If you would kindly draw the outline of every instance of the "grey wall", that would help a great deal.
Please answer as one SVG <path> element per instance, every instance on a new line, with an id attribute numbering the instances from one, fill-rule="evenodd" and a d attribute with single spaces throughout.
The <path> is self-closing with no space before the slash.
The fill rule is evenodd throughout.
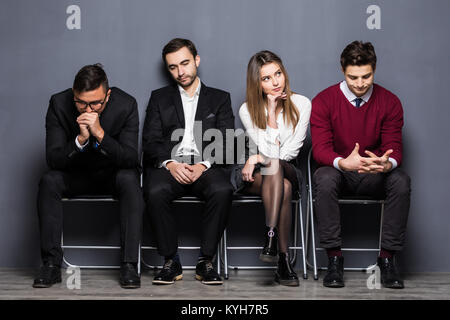
<path id="1" fill-rule="evenodd" d="M 114 0 L 81 1 L 55 0 L 35 1 L 7 0 L 0 3 L 0 147 L 0 267 L 30 267 L 39 264 L 39 244 L 38 221 L 35 207 L 38 180 L 46 168 L 44 152 L 45 131 L 44 121 L 50 95 L 71 86 L 75 74 L 82 65 L 103 62 L 111 83 L 134 95 L 138 101 L 142 126 L 146 105 L 151 91 L 167 84 L 167 78 L 162 70 L 160 53 L 163 45 L 173 37 L 186 37 L 194 41 L 201 57 L 200 76 L 205 83 L 231 92 L 235 115 L 244 98 L 246 66 L 251 55 L 262 49 L 274 50 L 282 57 L 289 73 L 293 90 L 312 98 L 321 90 L 343 79 L 339 67 L 339 55 L 345 45 L 354 40 L 371 41 L 375 46 L 379 61 L 375 81 L 397 94 L 403 103 L 405 114 L 404 140 L 405 144 L 404 168 L 411 174 L 413 184 L 412 199 L 406 247 L 402 255 L 403 268 L 408 271 L 450 271 L 448 189 L 450 174 L 447 124 L 450 114 L 448 106 L 449 58 L 450 2 L 446 0 L 425 1 L 413 0 L 380 1 L 342 0 L 294 0 L 290 1 L 242 0 L 217 1 L 205 0 L 126 1 Z M 73 4 L 81 7 L 81 30 L 69 30 L 66 25 L 68 6 Z M 381 7 L 381 30 L 369 30 L 365 21 L 371 16 L 365 11 L 372 3 Z M 254 207 L 251 219 L 256 230 L 263 224 L 260 208 Z M 255 234 L 252 241 L 261 242 L 260 236 Z"/>

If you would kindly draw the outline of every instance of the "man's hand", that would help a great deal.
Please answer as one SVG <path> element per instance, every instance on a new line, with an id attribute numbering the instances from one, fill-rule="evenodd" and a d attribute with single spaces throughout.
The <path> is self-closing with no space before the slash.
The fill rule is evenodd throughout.
<path id="1" fill-rule="evenodd" d="M 77 137 L 78 142 L 80 145 L 84 145 L 89 138 L 90 137 L 90 133 L 87 125 L 85 125 L 79 124 L 80 132 L 80 133 Z"/>
<path id="2" fill-rule="evenodd" d="M 104 131 L 100 124 L 99 117 L 98 113 L 94 112 L 84 112 L 77 118 L 77 122 L 80 126 L 81 128 L 81 125 L 87 126 L 87 127 L 89 131 L 97 140 L 100 144 L 102 142 L 104 135 Z"/>
<path id="3" fill-rule="evenodd" d="M 195 182 L 203 173 L 207 168 L 207 167 L 202 164 L 198 163 L 199 164 L 192 165 L 188 165 L 189 169 L 191 170 L 190 177 L 191 183 Z"/>
<path id="4" fill-rule="evenodd" d="M 359 144 L 357 143 L 356 142 L 355 147 L 349 156 L 348 156 L 344 159 L 340 159 L 338 162 L 339 167 L 343 170 L 346 171 L 356 171 L 360 170 L 363 164 L 362 158 L 359 154 Z"/>
<path id="5" fill-rule="evenodd" d="M 361 170 L 357 171 L 360 173 L 381 173 L 390 171 L 392 168 L 392 164 L 389 160 L 389 156 L 393 151 L 392 149 L 388 149 L 381 157 L 376 156 L 375 154 L 370 151 L 366 150 L 365 153 L 371 158 L 362 158 L 365 163 Z"/>
<path id="6" fill-rule="evenodd" d="M 190 165 L 184 163 L 180 163 L 172 161 L 166 165 L 174 179 L 181 184 L 190 184 L 193 182 L 191 178 L 192 172 L 193 171 Z"/>

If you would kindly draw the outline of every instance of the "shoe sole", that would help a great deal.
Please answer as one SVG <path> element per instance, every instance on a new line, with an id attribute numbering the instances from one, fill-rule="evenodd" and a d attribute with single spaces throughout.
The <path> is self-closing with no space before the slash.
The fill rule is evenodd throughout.
<path id="1" fill-rule="evenodd" d="M 299 280 L 286 280 L 280 279 L 280 278 L 277 274 L 275 277 L 275 282 L 279 283 L 280 285 L 296 287 L 300 285 Z"/>
<path id="2" fill-rule="evenodd" d="M 210 281 L 206 281 L 202 279 L 204 278 L 198 275 L 195 275 L 196 280 L 202 281 L 200 282 L 207 285 L 222 285 L 223 283 L 223 281 L 222 280 Z"/>
<path id="3" fill-rule="evenodd" d="M 62 281 L 62 279 L 58 279 L 53 281 L 49 284 L 33 284 L 32 288 L 49 288 L 55 284 L 63 282 Z"/>
<path id="4" fill-rule="evenodd" d="M 175 280 L 176 281 L 182 280 L 183 276 L 182 274 L 177 276 L 171 281 L 157 280 L 153 280 L 152 283 L 158 285 L 165 285 L 174 284 Z"/>
<path id="5" fill-rule="evenodd" d="M 382 286 L 389 289 L 404 289 L 404 285 L 386 285 L 385 283 L 381 282 Z"/>
<path id="6" fill-rule="evenodd" d="M 297 281 L 293 280 L 284 280 L 276 279 L 275 281 L 281 285 L 285 286 L 298 287 L 300 284 L 298 280 Z"/>
<path id="7" fill-rule="evenodd" d="M 323 284 L 324 287 L 333 288 L 341 288 L 345 287 L 345 284 L 340 284 L 335 283 L 331 284 Z"/>
<path id="8" fill-rule="evenodd" d="M 122 284 L 121 282 L 120 286 L 124 289 L 136 289 L 141 287 L 139 283 L 139 285 L 133 284 Z"/>
<path id="9" fill-rule="evenodd" d="M 277 254 L 277 256 L 273 256 L 260 254 L 259 259 L 264 262 L 271 263 L 277 263 L 279 259 L 278 256 Z"/>

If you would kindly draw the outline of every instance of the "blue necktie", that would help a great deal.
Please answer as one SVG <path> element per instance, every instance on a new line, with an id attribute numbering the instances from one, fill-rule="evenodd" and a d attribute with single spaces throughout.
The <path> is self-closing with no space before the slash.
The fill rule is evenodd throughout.
<path id="1" fill-rule="evenodd" d="M 356 104 L 356 108 L 359 108 L 361 103 L 363 100 L 362 98 L 357 98 L 354 100 Z"/>

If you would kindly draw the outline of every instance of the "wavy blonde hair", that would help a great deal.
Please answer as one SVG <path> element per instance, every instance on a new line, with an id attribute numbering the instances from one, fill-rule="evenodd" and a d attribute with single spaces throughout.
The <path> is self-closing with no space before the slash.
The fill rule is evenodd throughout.
<path id="1" fill-rule="evenodd" d="M 265 50 L 259 52 L 252 56 L 248 64 L 247 75 L 246 100 L 248 110 L 253 123 L 257 127 L 261 129 L 266 129 L 267 125 L 267 120 L 264 106 L 267 105 L 267 97 L 262 88 L 261 83 L 261 76 L 260 71 L 263 66 L 270 63 L 275 63 L 279 66 L 285 77 L 285 92 L 288 98 L 282 101 L 282 107 L 284 112 L 283 116 L 284 122 L 292 126 L 294 131 L 299 119 L 299 112 L 292 102 L 290 98 L 293 93 L 290 88 L 288 75 L 280 58 L 275 53 Z"/>

